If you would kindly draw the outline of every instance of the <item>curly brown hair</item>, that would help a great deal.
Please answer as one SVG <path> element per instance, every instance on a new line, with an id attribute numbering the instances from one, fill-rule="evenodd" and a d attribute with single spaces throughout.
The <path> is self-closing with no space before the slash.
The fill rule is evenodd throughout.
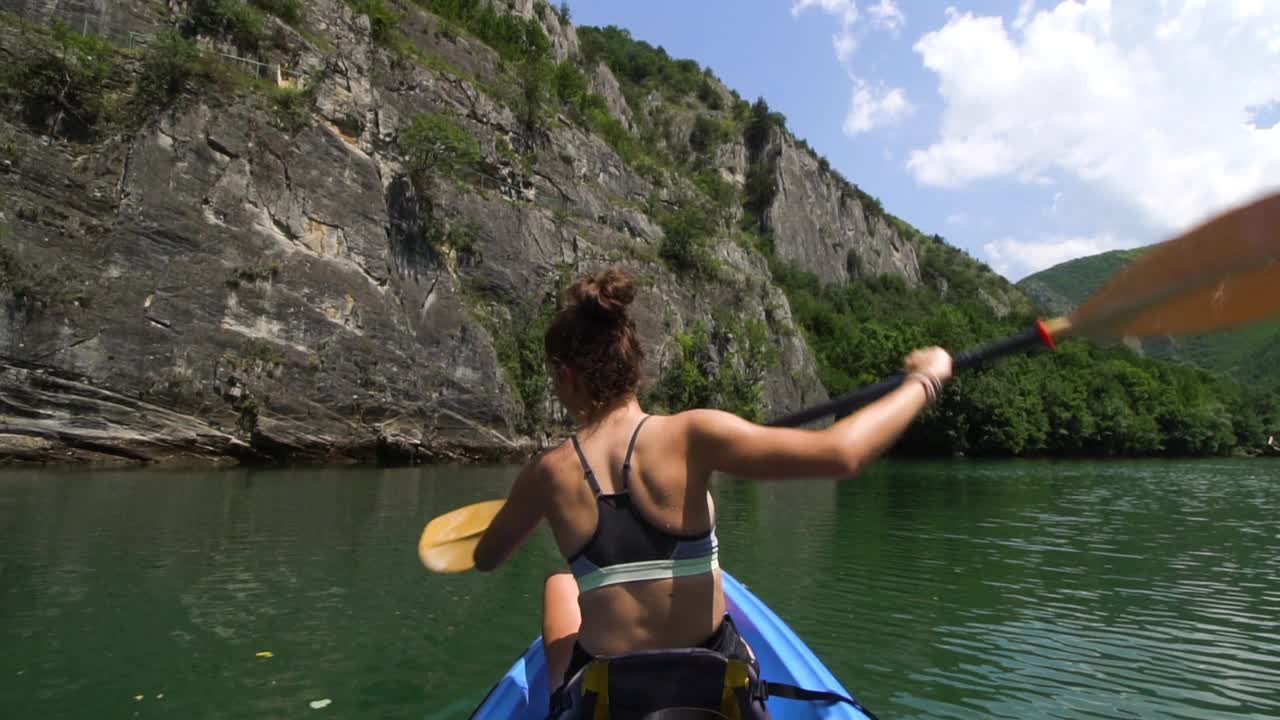
<path id="1" fill-rule="evenodd" d="M 627 308 L 635 298 L 634 282 L 626 272 L 618 269 L 607 269 L 578 279 L 567 291 L 565 300 L 543 338 L 548 361 L 559 367 L 568 367 L 578 373 L 585 391 L 596 409 L 608 407 L 635 393 L 639 382 L 644 355 L 634 322 L 628 317 Z"/>

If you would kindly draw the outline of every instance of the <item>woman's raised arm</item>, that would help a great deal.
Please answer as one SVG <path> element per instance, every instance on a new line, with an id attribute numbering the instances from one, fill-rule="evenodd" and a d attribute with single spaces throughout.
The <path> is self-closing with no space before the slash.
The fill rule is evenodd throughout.
<path id="1" fill-rule="evenodd" d="M 932 395 L 951 375 L 951 357 L 939 347 L 913 352 L 905 361 L 907 376 L 901 386 L 868 406 L 821 430 L 811 430 L 762 426 L 722 411 L 694 410 L 681 414 L 687 423 L 692 462 L 707 471 L 719 471 L 751 478 L 786 478 L 824 476 L 842 476 L 855 474 L 889 448 L 927 405 Z"/>

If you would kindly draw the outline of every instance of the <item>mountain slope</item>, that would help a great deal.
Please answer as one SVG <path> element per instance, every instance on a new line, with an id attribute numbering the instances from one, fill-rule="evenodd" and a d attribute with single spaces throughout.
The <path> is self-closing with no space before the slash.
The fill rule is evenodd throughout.
<path id="1" fill-rule="evenodd" d="M 1068 261 L 1022 279 L 1016 284 L 1044 311 L 1056 315 L 1067 313 L 1127 265 L 1142 254 L 1142 249 L 1129 250 L 1117 250 Z"/>
<path id="2" fill-rule="evenodd" d="M 1273 383 L 1275 379 L 1274 369 L 1280 361 L 1280 322 L 1272 321 L 1243 328 L 1191 337 L 1148 339 L 1140 343 L 1141 351 L 1152 357 L 1168 359 L 1224 374 L 1248 383 Z M 1113 251 L 1066 262 L 1024 278 L 1017 285 L 1049 314 L 1062 314 L 1068 312 L 1145 251 L 1142 249 Z"/>

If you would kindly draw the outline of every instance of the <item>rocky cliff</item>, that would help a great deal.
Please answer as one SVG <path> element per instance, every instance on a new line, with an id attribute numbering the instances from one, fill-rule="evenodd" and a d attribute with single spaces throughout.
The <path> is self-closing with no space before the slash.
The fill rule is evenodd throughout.
<path id="1" fill-rule="evenodd" d="M 812 153 L 799 147 L 791 136 L 782 134 L 775 140 L 778 153 L 776 172 L 777 196 L 767 211 L 766 222 L 774 230 L 776 251 L 779 257 L 815 274 L 826 283 L 839 282 L 885 274 L 900 275 L 912 283 L 919 283 L 920 273 L 915 247 L 892 226 L 883 212 L 874 213 L 868 201 L 835 181 Z"/>
<path id="2" fill-rule="evenodd" d="M 432 3 L 178 1 L 67 3 L 4 0 L 1 20 L 0 217 L 0 456 L 34 460 L 420 460 L 518 457 L 547 440 L 562 424 L 542 378 L 538 334 L 563 284 L 576 274 L 616 263 L 641 278 L 637 319 L 650 359 L 647 382 L 659 404 L 690 395 L 669 377 L 672 368 L 691 361 L 712 389 L 704 400 L 773 415 L 825 398 L 813 356 L 791 318 L 786 295 L 771 281 L 769 252 L 739 229 L 752 217 L 736 199 L 714 212 L 707 197 L 749 195 L 753 164 L 771 175 L 775 191 L 757 217 L 777 256 L 834 283 L 882 272 L 922 281 L 915 239 L 826 170 L 785 131 L 773 129 L 762 151 L 737 134 L 708 147 L 695 116 L 730 118 L 709 95 L 675 108 L 666 98 L 641 98 L 598 57 L 588 57 L 568 19 L 538 0 L 462 4 L 473 14 L 452 16 Z M 689 231 L 687 208 L 705 208 L 714 220 Z M 78 35 L 84 29 L 111 39 L 112 49 Z M 690 356 L 689 337 L 706 338 L 707 351 Z M 52 84 L 39 68 L 53 65 L 66 81 Z"/>

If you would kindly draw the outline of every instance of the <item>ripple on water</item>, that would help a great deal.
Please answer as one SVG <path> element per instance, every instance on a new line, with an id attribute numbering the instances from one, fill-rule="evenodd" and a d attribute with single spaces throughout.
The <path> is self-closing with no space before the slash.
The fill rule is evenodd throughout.
<path id="1" fill-rule="evenodd" d="M 1276 614 L 1278 546 L 1273 540 L 1278 505 L 1257 502 L 1259 479 L 1240 464 L 1213 464 L 1214 479 L 1196 476 L 1196 464 L 1146 468 L 1134 473 L 1074 473 L 1069 481 L 1049 476 L 1044 483 L 1059 490 L 1022 503 L 1004 503 L 997 497 L 980 509 L 932 504 L 929 493 L 920 493 L 920 508 L 900 503 L 890 515 L 879 515 L 871 502 L 843 503 L 858 510 L 842 524 L 846 565 L 857 570 L 856 582 L 832 582 L 828 591 L 805 606 L 799 624 L 831 631 L 819 647 L 824 653 L 859 643 L 874 648 L 837 668 L 872 708 L 894 717 L 973 717 L 979 714 L 1006 717 L 1121 718 L 1133 717 L 1246 718 L 1280 716 L 1280 620 Z M 843 489 L 848 494 L 871 496 L 880 488 L 873 483 Z M 878 538 L 873 555 L 856 552 Z"/>

